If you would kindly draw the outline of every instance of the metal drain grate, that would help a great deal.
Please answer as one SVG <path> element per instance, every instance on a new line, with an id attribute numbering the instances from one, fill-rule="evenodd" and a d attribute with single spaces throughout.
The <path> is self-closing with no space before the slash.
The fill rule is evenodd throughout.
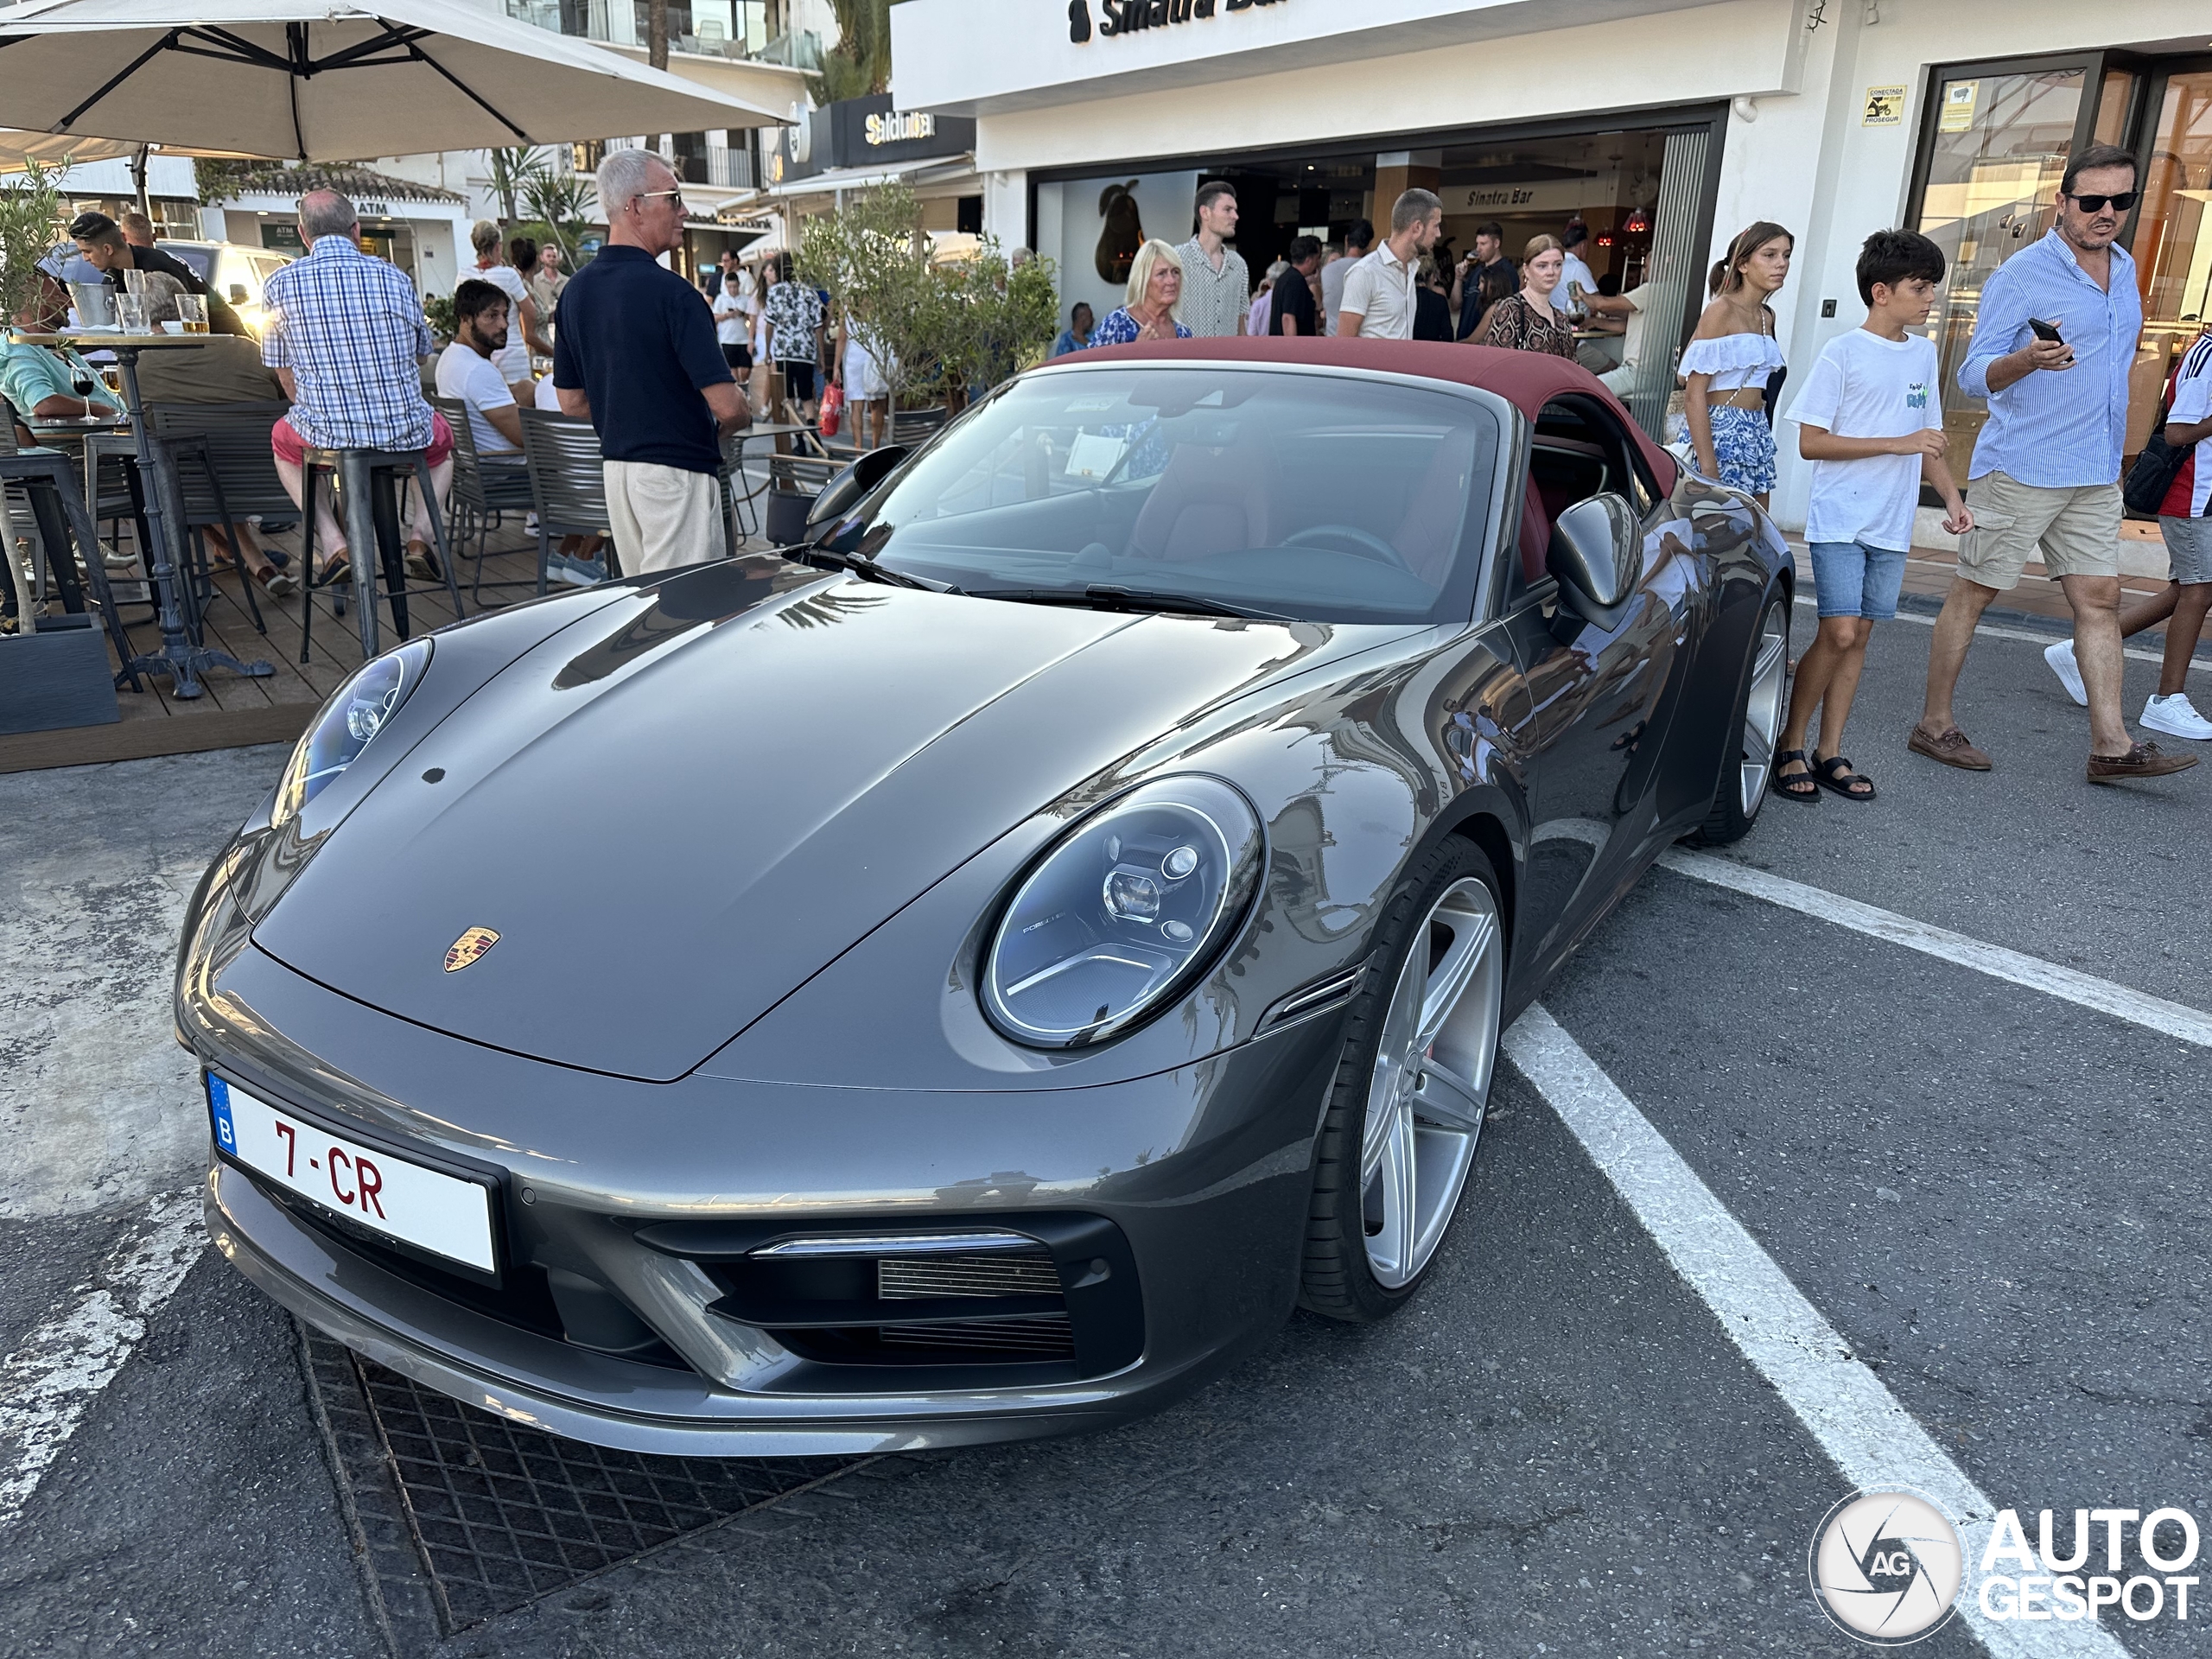
<path id="1" fill-rule="evenodd" d="M 309 1332 L 306 1358 L 334 1458 L 347 1488 L 349 1517 L 388 1626 L 396 1638 L 429 1615 L 446 1635 L 556 1592 L 616 1564 L 849 1471 L 868 1459 L 715 1459 L 646 1455 L 609 1450 L 531 1429 L 435 1393 Z"/>

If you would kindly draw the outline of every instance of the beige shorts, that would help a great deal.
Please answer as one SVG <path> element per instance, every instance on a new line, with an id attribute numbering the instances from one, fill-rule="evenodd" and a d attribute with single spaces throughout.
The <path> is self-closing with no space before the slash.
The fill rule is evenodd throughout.
<path id="1" fill-rule="evenodd" d="M 1978 528 L 1961 537 L 1956 570 L 1964 578 L 1993 590 L 2009 590 L 2019 583 L 2026 561 L 2039 556 L 2049 576 L 2118 576 L 2118 543 L 2122 520 L 2122 495 L 2119 484 L 2046 488 L 2022 484 L 1999 470 L 1971 480 L 1965 496 Z"/>
<path id="2" fill-rule="evenodd" d="M 724 557 L 728 551 L 721 523 L 719 485 L 715 476 L 658 464 L 603 461 L 604 483 L 613 540 L 626 575 L 654 572 Z"/>

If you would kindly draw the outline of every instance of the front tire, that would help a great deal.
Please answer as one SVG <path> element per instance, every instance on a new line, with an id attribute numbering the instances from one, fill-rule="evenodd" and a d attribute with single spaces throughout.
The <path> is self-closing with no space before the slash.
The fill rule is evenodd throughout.
<path id="1" fill-rule="evenodd" d="M 1505 965 L 1503 913 L 1497 877 L 1485 855 L 1471 842 L 1453 836 L 1427 854 L 1405 874 L 1383 913 L 1366 982 L 1351 1007 L 1346 1040 L 1319 1139 L 1306 1244 L 1300 1304 L 1325 1316 L 1360 1324 L 1381 1319 L 1409 1299 L 1424 1280 L 1453 1217 L 1477 1150 L 1497 1053 Z"/>
<path id="2" fill-rule="evenodd" d="M 1749 833 L 1765 800 L 1774 752 L 1788 704 L 1790 601 L 1786 592 L 1778 589 L 1768 597 L 1747 653 L 1732 725 L 1734 755 L 1724 763 L 1713 804 L 1705 823 L 1688 838 L 1694 844 L 1716 845 L 1734 842 Z"/>

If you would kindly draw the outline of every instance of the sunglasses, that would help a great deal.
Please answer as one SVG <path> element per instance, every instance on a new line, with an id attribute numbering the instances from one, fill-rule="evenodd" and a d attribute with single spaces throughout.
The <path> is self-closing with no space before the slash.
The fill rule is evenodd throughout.
<path id="1" fill-rule="evenodd" d="M 2101 212 L 2109 204 L 2115 211 L 2125 213 L 2133 209 L 2139 199 L 2139 190 L 2131 190 L 2110 195 L 2072 194 L 2070 197 L 2084 213 L 2094 213 Z"/>
<path id="2" fill-rule="evenodd" d="M 667 190 L 644 192 L 639 193 L 636 200 L 642 201 L 660 197 L 671 198 L 679 208 L 683 204 L 680 189 L 672 188 Z"/>

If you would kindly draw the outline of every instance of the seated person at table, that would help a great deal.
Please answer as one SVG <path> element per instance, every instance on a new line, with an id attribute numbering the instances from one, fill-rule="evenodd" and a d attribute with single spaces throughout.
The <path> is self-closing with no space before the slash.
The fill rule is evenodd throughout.
<path id="1" fill-rule="evenodd" d="M 455 338 L 439 357 L 435 372 L 437 394 L 465 404 L 479 462 L 486 467 L 520 467 L 524 463 L 521 423 L 513 388 L 505 381 L 499 359 L 510 338 L 511 306 L 507 294 L 487 281 L 463 280 L 454 293 Z M 549 575 L 571 585 L 587 585 L 606 579 L 606 567 L 589 556 L 597 549 L 597 537 L 564 536 L 549 563 Z M 533 387 L 533 399 L 543 401 L 550 377 Z"/>
<path id="2" fill-rule="evenodd" d="M 458 285 L 454 296 L 454 338 L 437 359 L 435 379 L 437 395 L 465 403 L 478 459 L 484 463 L 519 465 L 522 458 L 522 433 L 514 391 L 497 364 L 509 340 L 511 315 L 509 296 L 490 283 L 467 278 Z"/>
<path id="3" fill-rule="evenodd" d="M 301 198 L 297 224 L 308 253 L 272 274 L 265 284 L 262 358 L 284 384 L 294 406 L 270 430 L 276 469 L 295 502 L 302 500 L 308 448 L 423 451 L 442 511 L 452 477 L 453 435 L 423 395 L 420 363 L 433 346 L 420 297 L 405 273 L 359 251 L 359 214 L 349 200 L 336 191 L 317 188 Z M 350 554 L 332 509 L 327 483 L 319 480 L 315 512 L 321 582 L 350 582 Z M 414 502 L 406 548 L 407 567 L 418 576 L 437 574 L 427 550 L 431 533 L 428 505 L 410 488 Z"/>
<path id="4" fill-rule="evenodd" d="M 148 350 L 140 357 L 137 372 L 142 404 L 282 404 L 288 400 L 276 375 L 261 362 L 257 344 L 244 336 L 210 334 L 191 349 Z M 203 525 L 202 533 L 211 544 L 211 561 L 219 567 L 243 564 L 246 572 L 270 597 L 283 598 L 296 590 L 296 582 L 257 541 L 252 522 L 241 520 L 226 525 Z M 144 280 L 148 319 L 154 327 L 177 318 L 176 297 L 183 287 L 164 272 L 149 272 Z"/>
<path id="5" fill-rule="evenodd" d="M 206 281 L 180 259 L 162 249 L 130 244 L 115 220 L 97 211 L 83 213 L 72 221 L 67 229 L 83 257 L 104 274 L 109 284 L 120 291 L 124 286 L 122 272 L 128 269 L 166 274 L 179 282 L 184 291 L 204 297 L 207 302 L 210 333 L 244 336 L 250 332 L 223 297 L 213 293 Z"/>
<path id="6" fill-rule="evenodd" d="M 6 345 L 0 360 L 0 392 L 10 407 L 16 428 L 16 441 L 20 447 L 32 447 L 35 442 L 25 424 L 33 418 L 47 421 L 121 414 L 120 404 L 73 347 L 14 341 Z M 17 314 L 14 322 L 25 332 L 44 332 L 63 327 L 68 303 L 61 286 L 42 272 L 30 300 Z M 90 391 L 79 391 L 78 385 L 89 383 Z"/>

